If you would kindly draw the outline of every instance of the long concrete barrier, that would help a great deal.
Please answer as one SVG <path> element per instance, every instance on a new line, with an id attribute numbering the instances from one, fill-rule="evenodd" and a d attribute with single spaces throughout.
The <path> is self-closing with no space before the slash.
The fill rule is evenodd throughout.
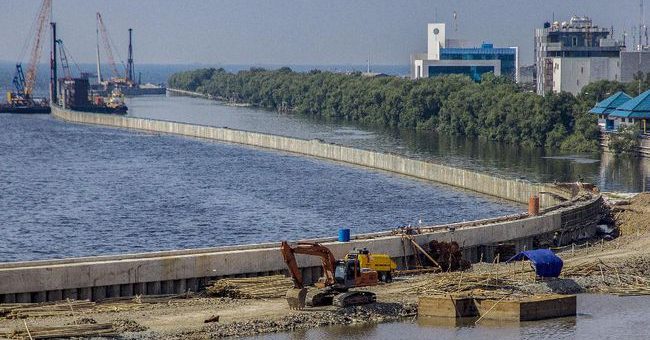
<path id="1" fill-rule="evenodd" d="M 276 243 L 132 254 L 9 263 L 0 263 L 0 303 L 53 301 L 67 298 L 96 300 L 138 294 L 182 293 L 188 290 L 197 291 L 210 280 L 216 278 L 267 275 L 284 271 L 285 267 Z M 205 126 L 163 121 L 84 113 L 53 108 L 54 116 L 67 121 L 190 136 L 280 150 L 375 168 L 448 184 L 519 202 L 526 202 L 531 193 L 545 192 L 566 193 L 554 188 L 522 181 L 504 179 L 475 172 L 407 159 L 400 156 L 354 149 L 313 140 L 306 140 Z M 542 244 L 564 244 L 594 235 L 602 204 L 600 196 L 596 195 L 590 198 L 551 208 L 541 216 L 525 218 L 503 218 L 430 227 L 424 232 L 413 236 L 420 245 L 432 240 L 457 242 L 463 247 L 464 257 L 475 263 L 480 259 L 490 261 L 504 244 L 516 252 Z M 376 253 L 386 253 L 396 260 L 401 268 L 406 268 L 414 256 L 413 249 L 404 238 L 390 231 L 354 236 L 351 242 L 341 243 L 329 238 L 312 240 L 326 244 L 340 258 L 352 248 L 367 248 Z M 299 264 L 307 281 L 314 281 L 322 274 L 318 259 L 301 257 Z M 557 202 L 556 196 L 547 195 L 545 201 L 547 206 Z"/>
<path id="2" fill-rule="evenodd" d="M 412 159 L 399 155 L 358 149 L 324 142 L 314 139 L 310 140 L 210 126 L 190 124 L 186 123 L 80 112 L 53 107 L 52 115 L 65 121 L 88 124 L 100 125 L 208 139 L 276 150 L 315 157 L 387 171 L 453 186 L 521 203 L 528 203 L 529 196 L 543 193 L 563 194 L 551 186 L 516 179 L 508 179 L 468 170 Z M 545 208 L 560 203 L 556 195 L 541 194 L 540 205 Z"/>
<path id="3" fill-rule="evenodd" d="M 66 259 L 9 263 L 0 263 L 0 303 L 55 301 L 68 298 L 98 300 L 112 297 L 131 296 L 137 294 L 158 294 L 181 293 L 188 290 L 197 291 L 210 280 L 214 278 L 260 276 L 283 272 L 285 268 L 279 249 L 279 243 L 263 244 L 161 252 L 142 254 L 116 255 Z M 542 216 L 480 225 L 457 225 L 438 228 L 434 231 L 413 235 L 418 244 L 425 244 L 432 240 L 457 242 L 464 248 L 464 257 L 475 263 L 480 259 L 491 261 L 495 254 L 497 246 L 507 243 L 515 251 L 530 249 L 538 244 L 555 240 L 559 244 L 566 244 L 574 240 L 594 236 L 602 199 L 598 196 L 550 212 Z M 340 259 L 352 248 L 367 248 L 377 253 L 386 253 L 396 260 L 401 268 L 405 268 L 414 255 L 413 249 L 405 238 L 388 232 L 354 236 L 350 242 L 337 242 L 330 238 L 311 240 L 327 245 Z M 321 274 L 320 261 L 312 257 L 298 257 L 299 264 L 307 281 L 314 282 Z"/>

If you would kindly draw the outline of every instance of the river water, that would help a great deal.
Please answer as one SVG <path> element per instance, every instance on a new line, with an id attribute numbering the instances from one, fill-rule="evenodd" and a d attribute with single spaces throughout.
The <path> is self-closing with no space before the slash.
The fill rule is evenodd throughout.
<path id="1" fill-rule="evenodd" d="M 66 123 L 45 115 L 0 115 L 0 262 L 205 247 L 330 236 L 336 236 L 338 227 L 348 227 L 355 233 L 381 231 L 410 224 L 454 222 L 520 212 L 526 209 L 520 205 L 432 183 L 383 172 L 284 153 L 182 137 Z M 158 99 L 159 106 L 164 107 L 165 99 Z"/>
<path id="2" fill-rule="evenodd" d="M 384 129 L 373 128 L 348 122 L 318 120 L 297 115 L 288 115 L 255 108 L 227 106 L 215 101 L 178 96 L 135 97 L 129 100 L 129 115 L 133 116 L 186 122 L 291 136 L 308 139 L 317 138 L 330 142 L 372 150 L 403 154 L 407 156 L 514 178 L 521 178 L 539 182 L 568 181 L 580 180 L 596 184 L 604 191 L 640 192 L 650 190 L 650 159 L 614 157 L 610 154 L 579 154 L 524 147 L 472 138 L 443 136 L 430 132 L 418 132 L 410 130 Z"/>
<path id="3" fill-rule="evenodd" d="M 501 340 L 522 339 L 647 339 L 650 332 L 650 325 L 647 320 L 649 297 L 619 297 L 608 295 L 578 294 L 577 316 L 530 322 L 502 322 L 482 319 L 476 326 L 473 319 L 460 322 L 453 319 L 442 319 L 422 318 L 412 321 L 352 326 L 336 326 L 297 331 L 289 333 L 269 334 L 249 339 L 289 340 L 310 339 L 448 339 L 497 339 Z"/>

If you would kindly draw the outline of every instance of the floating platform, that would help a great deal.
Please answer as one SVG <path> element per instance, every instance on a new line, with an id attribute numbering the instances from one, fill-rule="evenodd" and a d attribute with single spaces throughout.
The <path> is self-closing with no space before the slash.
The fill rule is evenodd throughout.
<path id="1" fill-rule="evenodd" d="M 127 106 L 114 107 L 110 107 L 97 105 L 93 105 L 89 106 L 73 106 L 69 108 L 70 110 L 83 112 L 96 113 L 109 114 L 122 115 L 126 115 L 128 110 Z"/>
<path id="2" fill-rule="evenodd" d="M 575 295 L 544 294 L 524 297 L 514 297 L 494 298 L 476 297 L 468 295 L 439 295 L 419 297 L 418 306 L 418 316 L 445 318 L 464 318 L 479 317 L 483 319 L 510 321 L 532 321 L 571 316 L 576 316 L 577 300 Z"/>
<path id="3" fill-rule="evenodd" d="M 48 114 L 52 111 L 49 106 L 38 106 L 40 105 L 32 106 L 16 106 L 5 104 L 0 104 L 0 113 L 21 114 Z"/>
<path id="4" fill-rule="evenodd" d="M 144 84 L 134 87 L 120 87 L 120 89 L 125 96 L 136 96 L 157 95 L 166 95 L 166 87 L 148 84 Z"/>

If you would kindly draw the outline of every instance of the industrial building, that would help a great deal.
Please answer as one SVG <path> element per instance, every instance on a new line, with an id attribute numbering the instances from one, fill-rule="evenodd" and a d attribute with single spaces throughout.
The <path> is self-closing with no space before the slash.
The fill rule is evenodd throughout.
<path id="1" fill-rule="evenodd" d="M 641 51 L 624 51 L 620 53 L 621 63 L 621 82 L 631 82 L 636 80 L 635 77 L 641 72 L 644 78 L 646 74 L 650 73 L 650 50 L 646 49 L 645 45 Z"/>
<path id="2" fill-rule="evenodd" d="M 536 81 L 537 93 L 541 95 L 551 91 L 556 92 L 569 92 L 577 95 L 585 85 L 598 80 L 621 81 L 621 66 L 620 53 L 625 48 L 624 44 L 612 38 L 612 29 L 599 27 L 593 24 L 591 18 L 574 16 L 567 22 L 544 23 L 544 28 L 535 29 L 535 49 Z"/>
<path id="3" fill-rule="evenodd" d="M 451 74 L 461 74 L 469 76 L 475 81 L 479 81 L 482 75 L 489 72 L 510 77 L 513 81 L 518 81 L 519 75 L 519 56 L 517 47 L 496 48 L 490 43 L 484 43 L 479 47 L 471 47 L 466 41 L 447 39 L 446 34 L 446 25 L 442 23 L 430 23 L 428 27 L 428 46 L 427 53 L 419 53 L 411 56 L 411 78 L 416 79 Z"/>

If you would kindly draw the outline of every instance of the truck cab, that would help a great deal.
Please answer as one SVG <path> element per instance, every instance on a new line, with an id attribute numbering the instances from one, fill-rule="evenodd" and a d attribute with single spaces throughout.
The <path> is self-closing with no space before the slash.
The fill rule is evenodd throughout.
<path id="1" fill-rule="evenodd" d="M 371 254 L 369 250 L 365 248 L 361 249 L 354 249 L 346 255 L 345 260 L 353 260 L 357 261 L 360 268 L 372 270 L 377 272 L 379 280 L 385 282 L 392 282 L 392 273 L 397 267 L 396 263 L 386 254 Z"/>
<path id="2" fill-rule="evenodd" d="M 360 262 L 356 259 L 349 259 L 345 259 L 336 261 L 335 272 L 334 270 L 335 283 L 335 290 L 344 291 L 350 288 L 376 285 L 378 281 L 378 274 L 376 271 L 360 266 Z"/>

